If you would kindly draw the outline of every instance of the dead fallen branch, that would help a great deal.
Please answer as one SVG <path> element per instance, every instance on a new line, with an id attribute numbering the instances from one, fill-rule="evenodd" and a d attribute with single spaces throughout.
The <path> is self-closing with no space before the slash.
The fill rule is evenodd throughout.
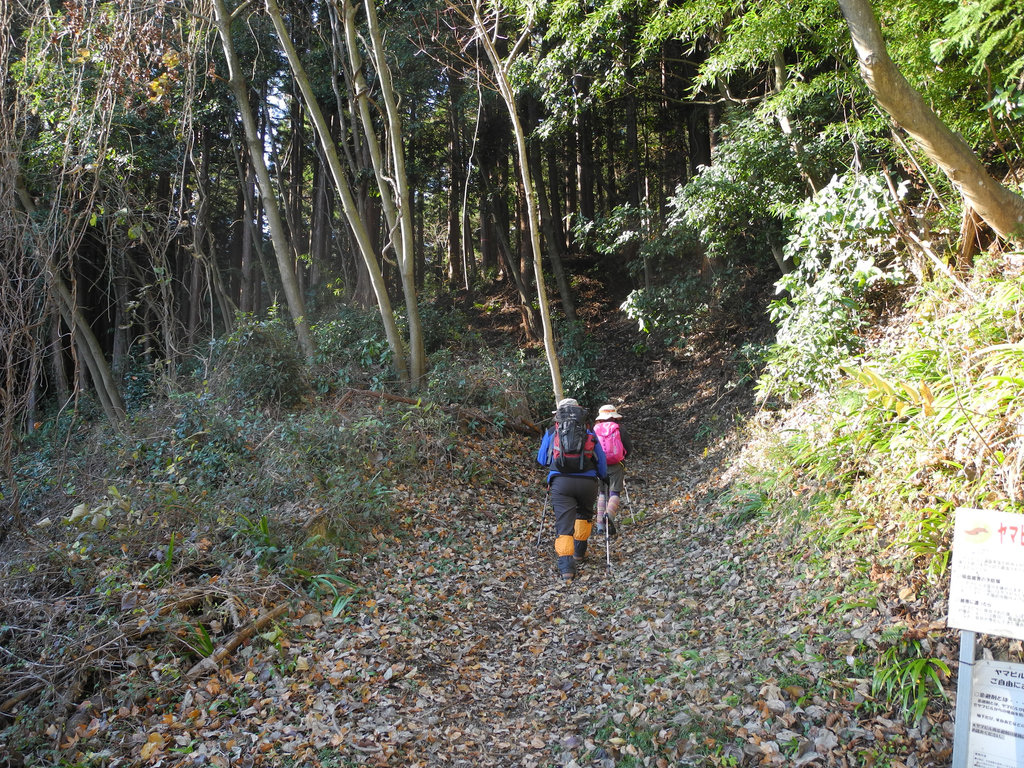
<path id="1" fill-rule="evenodd" d="M 13 717 L 15 707 L 20 703 L 31 696 L 44 687 L 44 683 L 38 683 L 30 687 L 24 689 L 6 700 L 0 704 L 0 718 L 5 717 Z"/>
<path id="2" fill-rule="evenodd" d="M 201 660 L 188 670 L 185 676 L 187 680 L 192 681 L 205 673 L 214 671 L 221 662 L 241 646 L 250 640 L 253 636 L 278 618 L 288 610 L 287 602 L 280 604 L 267 613 L 259 617 L 250 624 L 235 633 L 226 643 L 217 647 L 211 655 Z"/>

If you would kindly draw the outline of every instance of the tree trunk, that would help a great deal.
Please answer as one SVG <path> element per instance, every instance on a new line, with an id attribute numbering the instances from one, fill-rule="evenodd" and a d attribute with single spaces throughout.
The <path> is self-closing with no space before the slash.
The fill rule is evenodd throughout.
<path id="1" fill-rule="evenodd" d="M 473 5 L 473 26 L 491 64 L 499 90 L 510 116 L 525 196 L 533 257 L 533 263 L 544 334 L 544 346 L 551 375 L 555 402 L 563 398 L 562 382 L 548 300 L 546 294 L 541 256 L 541 242 L 539 215 L 536 202 L 536 195 L 529 169 L 529 162 L 525 136 L 518 114 L 516 97 L 507 76 L 506 66 L 515 58 L 515 47 L 503 64 L 487 31 L 478 5 Z"/>
<path id="2" fill-rule="evenodd" d="M 408 370 L 409 380 L 405 383 L 414 389 L 418 387 L 426 370 L 425 348 L 415 284 L 414 230 L 411 192 L 406 171 L 403 129 L 395 91 L 377 18 L 374 0 L 365 0 L 363 4 L 369 36 L 369 50 L 378 80 L 380 97 L 383 103 L 390 166 L 381 151 L 370 109 L 369 92 L 358 51 L 354 6 L 346 0 L 342 4 L 344 27 L 352 72 L 355 80 L 357 101 L 376 179 L 382 207 L 388 227 L 388 238 L 396 255 L 401 287 L 406 307 L 406 318 L 409 331 Z M 289 60 L 294 71 L 298 59 L 290 55 Z M 308 89 L 307 101 L 313 97 L 307 80 L 303 85 Z M 273 0 L 268 0 L 268 8 L 275 4 Z M 279 38 L 283 29 L 278 27 Z"/>
<path id="3" fill-rule="evenodd" d="M 506 274 L 512 279 L 519 295 L 520 305 L 524 319 L 524 328 L 527 338 L 532 341 L 539 338 L 537 321 L 532 306 L 532 293 L 523 275 L 507 237 L 508 223 L 503 216 L 500 216 L 494 202 L 498 199 L 486 175 L 481 174 L 481 182 L 483 188 L 481 198 L 483 207 L 481 215 L 490 225 L 489 229 L 494 235 L 497 254 L 504 263 Z"/>
<path id="4" fill-rule="evenodd" d="M 262 212 L 256 193 L 257 186 L 251 164 L 235 140 L 235 132 L 232 125 L 232 150 L 239 180 L 241 211 L 239 219 L 242 228 L 240 250 L 237 261 L 238 274 L 237 286 L 233 285 L 230 294 L 233 302 L 236 296 L 240 312 L 256 314 L 261 308 L 260 275 L 267 277 L 262 245 Z M 233 327 L 234 315 L 224 317 L 226 331 Z"/>
<path id="5" fill-rule="evenodd" d="M 231 30 L 232 17 L 227 11 L 223 0 L 212 0 L 215 17 L 214 21 L 219 34 L 229 73 L 228 83 L 236 101 L 245 132 L 248 154 L 255 170 L 286 300 L 296 332 L 302 354 L 309 360 L 315 355 L 315 348 L 309 329 L 304 303 L 293 266 L 291 247 L 286 236 L 274 188 L 264 157 L 264 146 L 254 117 L 249 98 L 247 85 L 235 52 Z"/>
<path id="6" fill-rule="evenodd" d="M 450 290 L 458 290 L 464 281 L 462 266 L 463 257 L 461 215 L 461 194 L 464 182 L 464 160 L 462 156 L 461 135 L 457 102 L 461 90 L 457 77 L 449 77 L 449 107 L 448 112 L 449 154 L 449 183 L 447 209 L 448 253 L 448 284 Z"/>
<path id="7" fill-rule="evenodd" d="M 413 218 L 413 194 L 409 184 L 406 168 L 403 125 L 396 92 L 376 12 L 375 0 L 364 0 L 372 52 L 376 65 L 384 106 L 392 161 L 391 176 L 399 211 L 400 268 L 408 329 L 410 384 L 414 390 L 419 388 L 426 372 L 426 359 L 424 333 L 419 311 L 415 282 L 415 230 Z"/>
<path id="8" fill-rule="evenodd" d="M 566 214 L 562 196 L 563 192 L 564 179 L 559 162 L 559 149 L 554 147 L 548 147 L 545 152 L 548 178 L 549 204 L 552 228 L 560 253 L 563 257 L 568 255 L 569 249 L 569 239 L 567 235 L 565 224 Z"/>
<path id="9" fill-rule="evenodd" d="M 349 226 L 363 259 L 374 291 L 390 349 L 396 374 L 404 386 L 409 386 L 410 379 L 402 340 L 373 245 L 363 219 L 360 215 L 328 124 L 316 98 L 305 70 L 291 41 L 275 0 L 267 0 L 267 10 L 301 93 L 312 123 L 331 171 L 336 190 L 339 194 Z"/>
<path id="10" fill-rule="evenodd" d="M 565 271 L 563 261 L 564 249 L 557 236 L 553 224 L 542 166 L 541 149 L 536 140 L 528 146 L 530 170 L 536 189 L 537 204 L 540 216 L 541 226 L 548 249 L 548 255 L 559 293 L 564 314 L 569 321 L 576 321 L 576 310 L 572 294 Z M 539 104 L 532 95 L 526 95 L 528 125 L 532 130 L 539 122 Z"/>
<path id="11" fill-rule="evenodd" d="M 574 250 L 574 243 L 571 232 L 571 223 L 579 211 L 578 206 L 578 188 L 576 176 L 577 160 L 577 132 L 570 129 L 567 133 L 566 142 L 561 151 L 564 171 L 562 177 L 564 206 L 566 237 L 567 246 L 569 250 Z"/>
<path id="12" fill-rule="evenodd" d="M 77 343 L 77 349 L 84 359 L 95 389 L 98 399 L 107 418 L 115 425 L 121 424 L 125 416 L 125 406 L 109 366 L 104 356 L 100 345 L 86 319 L 77 305 L 73 294 L 59 275 L 51 271 L 51 286 L 54 291 L 58 308 L 67 325 L 72 329 L 72 334 Z"/>
<path id="13" fill-rule="evenodd" d="M 310 249 L 311 263 L 317 274 L 317 283 L 328 265 L 330 258 L 332 197 L 330 191 L 328 173 L 322 155 L 318 152 L 314 163 L 313 182 L 314 194 L 311 215 L 311 244 Z"/>
<path id="14" fill-rule="evenodd" d="M 577 182 L 579 190 L 580 202 L 579 212 L 586 221 L 593 221 L 596 213 L 596 207 L 594 189 L 594 165 L 593 134 L 591 112 L 588 108 L 576 115 L 578 160 L 577 165 Z M 583 77 L 579 76 L 574 79 L 575 88 L 583 96 L 587 96 L 589 82 Z"/>
<path id="15" fill-rule="evenodd" d="M 617 119 L 604 120 L 604 135 L 605 143 L 603 157 L 597 162 L 598 168 L 604 171 L 603 175 L 599 173 L 599 178 L 604 180 L 600 182 L 603 189 L 603 203 L 601 207 L 601 212 L 606 214 L 611 212 L 614 207 L 620 203 L 616 173 L 616 133 Z"/>
<path id="16" fill-rule="evenodd" d="M 210 148 L 209 131 L 202 127 L 199 137 L 200 154 L 199 165 L 195 170 L 195 190 L 197 202 L 192 246 L 189 260 L 188 279 L 189 289 L 187 299 L 186 341 L 190 347 L 195 345 L 201 321 L 201 312 L 202 300 L 200 296 L 201 276 L 201 266 L 204 262 L 205 249 L 210 229 L 209 202 L 210 179 L 209 174 L 209 158 Z M 211 317 L 211 331 L 213 326 Z"/>
<path id="17" fill-rule="evenodd" d="M 49 357 L 48 373 L 56 391 L 58 403 L 63 405 L 69 401 L 72 395 L 67 368 L 64 341 L 62 335 L 62 317 L 58 311 L 55 315 L 52 310 L 47 313 L 51 317 L 48 325 L 49 343 L 52 351 Z"/>
<path id="18" fill-rule="evenodd" d="M 886 112 L 912 136 L 931 160 L 936 163 L 960 190 L 966 201 L 999 236 L 1020 243 L 1024 238 L 1024 198 L 1003 186 L 990 175 L 965 140 L 947 127 L 912 86 L 906 80 L 889 57 L 880 27 L 868 0 L 839 0 L 859 59 L 861 73 L 869 89 Z"/>
<path id="19" fill-rule="evenodd" d="M 488 205 L 481 195 L 480 204 L 480 234 L 481 268 L 486 280 L 493 282 L 498 275 L 499 256 L 497 242 L 496 224 L 488 215 Z"/>

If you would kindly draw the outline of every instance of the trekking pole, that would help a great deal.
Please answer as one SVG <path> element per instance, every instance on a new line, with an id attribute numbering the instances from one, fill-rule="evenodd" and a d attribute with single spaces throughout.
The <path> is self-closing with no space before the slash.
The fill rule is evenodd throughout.
<path id="1" fill-rule="evenodd" d="M 625 497 L 626 503 L 629 509 L 629 515 L 631 522 L 635 522 L 635 512 L 630 498 L 628 489 L 628 485 L 623 478 L 623 492 Z"/>
<path id="2" fill-rule="evenodd" d="M 606 571 L 610 576 L 611 572 L 610 543 L 610 532 L 612 521 L 611 516 L 606 513 L 602 526 L 603 530 L 606 556 Z M 603 481 L 599 487 L 599 494 L 605 496 L 607 505 L 607 499 L 610 498 L 610 484 Z"/>
<path id="3" fill-rule="evenodd" d="M 610 554 L 610 519 L 605 519 L 604 532 L 606 556 L 606 571 L 610 576 L 612 572 L 612 568 Z"/>
<path id="4" fill-rule="evenodd" d="M 544 504 L 542 510 L 539 521 L 537 535 L 535 540 L 534 549 L 538 549 L 540 546 L 543 533 L 544 525 L 550 494 L 550 486 L 548 486 L 546 491 Z"/>

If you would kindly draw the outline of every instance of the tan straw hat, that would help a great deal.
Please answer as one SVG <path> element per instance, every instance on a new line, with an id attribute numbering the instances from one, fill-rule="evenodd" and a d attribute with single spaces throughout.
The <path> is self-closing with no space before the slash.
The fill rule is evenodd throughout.
<path id="1" fill-rule="evenodd" d="M 600 407 L 597 417 L 598 421 L 613 419 L 619 419 L 623 417 L 618 412 L 615 405 L 607 404 Z"/>
<path id="2" fill-rule="evenodd" d="M 565 398 L 557 402 L 555 411 L 552 411 L 553 414 L 557 413 L 557 409 L 561 408 L 565 406 L 579 406 L 577 400 L 570 398 Z"/>

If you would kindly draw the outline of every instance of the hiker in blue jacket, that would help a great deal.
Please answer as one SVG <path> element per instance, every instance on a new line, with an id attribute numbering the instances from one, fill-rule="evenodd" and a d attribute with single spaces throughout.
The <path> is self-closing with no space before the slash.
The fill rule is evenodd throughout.
<path id="1" fill-rule="evenodd" d="M 556 424 L 545 433 L 537 454 L 537 463 L 549 469 L 547 481 L 551 503 L 556 519 L 555 549 L 559 573 L 567 585 L 575 578 L 577 564 L 585 557 L 597 500 L 599 480 L 607 480 L 607 466 L 604 452 L 594 432 L 586 427 L 585 412 L 574 399 L 568 398 L 559 401 L 555 412 Z M 583 450 L 576 453 L 568 453 L 562 450 L 561 442 L 557 437 L 562 414 L 567 414 L 578 423 L 583 435 Z"/>

